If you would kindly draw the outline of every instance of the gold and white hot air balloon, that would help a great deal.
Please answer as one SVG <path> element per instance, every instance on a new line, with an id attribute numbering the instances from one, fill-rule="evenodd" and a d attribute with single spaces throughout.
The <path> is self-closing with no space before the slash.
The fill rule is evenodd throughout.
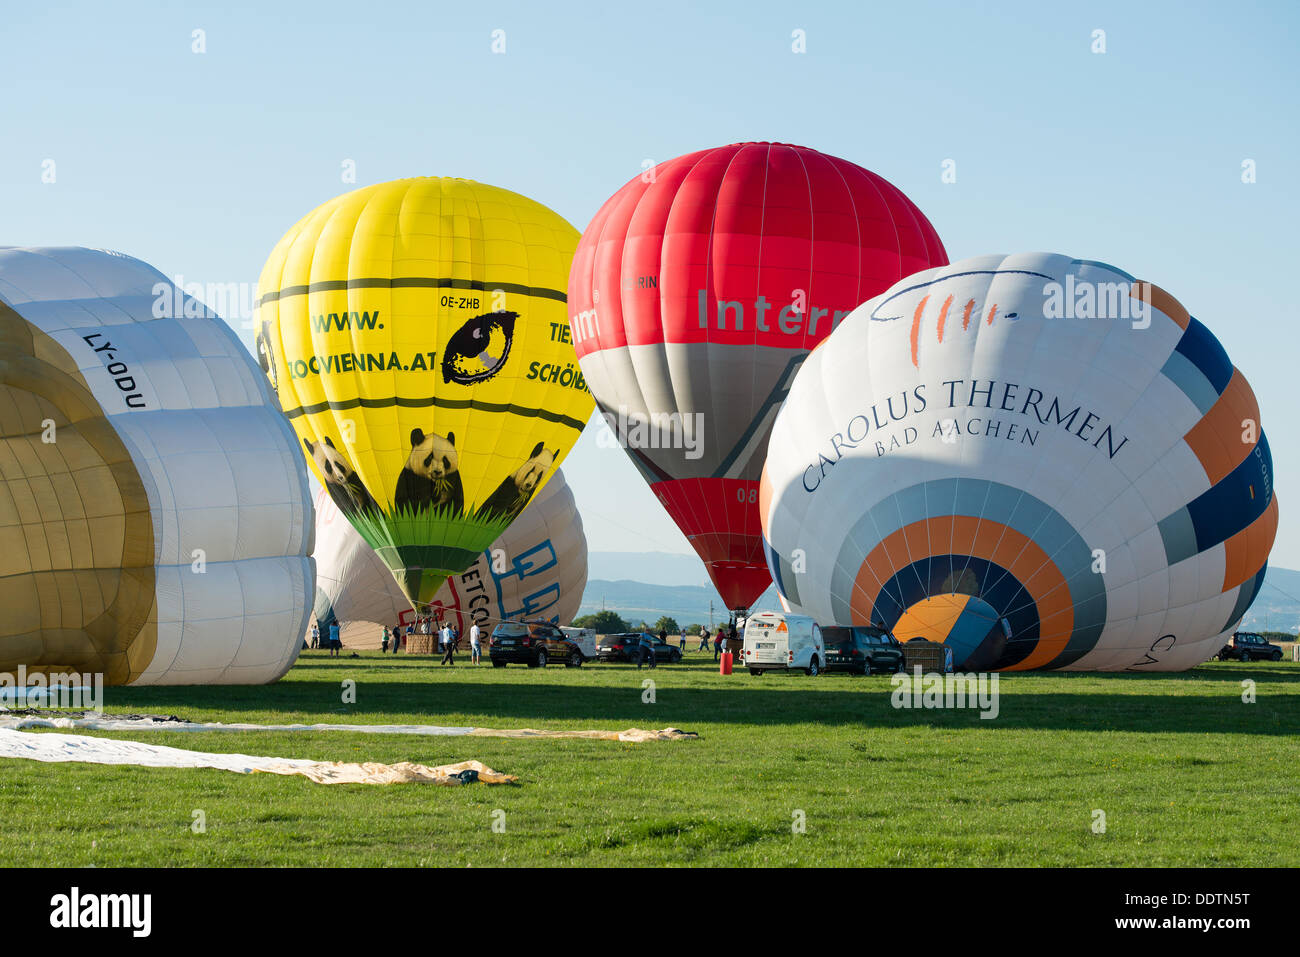
<path id="1" fill-rule="evenodd" d="M 291 666 L 301 645 L 313 591 L 312 516 L 306 471 L 297 441 L 257 365 L 229 326 L 148 264 L 121 254 L 83 248 L 0 248 L 0 608 L 0 671 L 101 673 L 106 684 L 245 684 L 275 681 Z"/>

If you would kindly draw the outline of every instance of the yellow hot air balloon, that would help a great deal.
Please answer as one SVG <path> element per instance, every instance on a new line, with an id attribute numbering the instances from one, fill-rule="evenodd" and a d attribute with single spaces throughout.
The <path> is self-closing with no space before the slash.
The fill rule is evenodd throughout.
<path id="1" fill-rule="evenodd" d="M 272 251 L 258 284 L 257 329 L 259 358 L 300 438 L 312 469 L 344 513 L 384 560 L 413 604 L 427 604 L 447 578 L 468 568 L 524 508 L 572 448 L 594 407 L 570 340 L 564 289 L 578 232 L 552 210 L 513 192 L 463 179 L 430 177 L 401 180 L 363 188 L 328 201 L 296 224 Z"/>

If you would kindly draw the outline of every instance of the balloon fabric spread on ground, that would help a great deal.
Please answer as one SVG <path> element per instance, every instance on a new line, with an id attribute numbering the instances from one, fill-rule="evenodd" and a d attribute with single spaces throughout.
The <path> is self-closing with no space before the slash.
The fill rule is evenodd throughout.
<path id="1" fill-rule="evenodd" d="M 623 186 L 595 215 L 578 246 L 569 282 L 569 320 L 582 370 L 603 413 L 656 495 L 699 554 L 728 608 L 749 607 L 771 582 L 763 555 L 757 486 L 772 420 L 802 360 L 849 311 L 909 273 L 948 262 L 943 246 L 927 218 L 895 186 L 860 166 L 807 148 L 773 143 L 744 143 L 695 152 L 659 165 Z"/>
<path id="2" fill-rule="evenodd" d="M 567 625 L 579 609 L 587 577 L 587 548 L 581 517 L 561 469 L 553 477 L 502 535 L 463 572 L 450 577 L 433 598 L 430 610 L 465 635 L 475 622 L 488 634 L 503 619 L 542 618 Z M 409 622 L 415 615 L 388 568 L 322 490 L 317 497 L 316 541 L 317 583 L 315 616 L 323 629 L 332 621 L 364 621 L 390 627 L 400 621 Z"/>
<path id="3" fill-rule="evenodd" d="M 594 407 L 568 337 L 564 288 L 578 232 L 558 215 L 519 194 L 462 179 L 429 177 L 395 181 L 357 190 L 327 202 L 295 225 L 272 251 L 259 282 L 257 329 L 259 355 L 319 481 L 393 572 L 411 603 L 428 604 L 449 575 L 464 571 L 511 523 L 572 448 Z"/>
<path id="4" fill-rule="evenodd" d="M 307 474 L 293 434 L 248 351 L 225 323 L 152 267 L 127 255 L 82 248 L 0 248 L 0 627 L 0 671 L 103 673 L 105 684 L 248 684 L 274 681 L 293 665 L 308 618 L 313 587 L 312 520 Z"/>
<path id="5" fill-rule="evenodd" d="M 1113 670 L 1182 670 L 1216 654 L 1258 593 L 1278 524 L 1271 460 L 1254 393 L 1211 332 L 1166 292 L 1105 264 L 1037 253 L 978 257 L 910 276 L 859 308 L 805 362 L 773 427 L 762 483 L 761 509 L 768 559 L 783 601 L 823 623 L 918 627 L 953 645 L 958 668 Z"/>

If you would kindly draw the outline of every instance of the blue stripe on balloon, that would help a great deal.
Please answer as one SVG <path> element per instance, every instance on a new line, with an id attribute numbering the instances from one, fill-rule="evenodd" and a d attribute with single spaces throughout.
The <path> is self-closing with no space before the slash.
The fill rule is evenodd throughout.
<path id="1" fill-rule="evenodd" d="M 1254 600 L 1263 584 L 1267 570 L 1267 561 L 1262 569 L 1250 580 L 1240 586 L 1237 599 L 1232 612 L 1220 630 L 1225 631 L 1232 629 L 1239 623 Z"/>
<path id="2" fill-rule="evenodd" d="M 1076 259 L 1071 262 L 1071 266 L 1092 266 L 1104 269 L 1121 276 L 1131 283 L 1138 283 L 1136 279 L 1125 271 L 1113 265 L 1101 261 Z"/>
<path id="3" fill-rule="evenodd" d="M 1217 402 L 1220 396 L 1204 373 L 1182 352 L 1174 351 L 1161 369 L 1162 374 L 1178 386 L 1204 416 Z"/>
<path id="4" fill-rule="evenodd" d="M 1172 566 L 1198 553 L 1197 534 L 1190 513 L 1184 506 L 1159 521 L 1158 526 L 1166 553 L 1167 564 Z"/>
<path id="5" fill-rule="evenodd" d="M 793 570 L 773 547 L 764 534 L 761 538 L 767 566 L 779 593 L 785 597 L 791 603 L 796 605 L 800 603 L 799 593 L 797 587 L 797 576 L 793 575 Z M 791 571 L 789 575 L 785 574 L 787 570 Z"/>
<path id="6" fill-rule="evenodd" d="M 1219 341 L 1202 323 L 1191 316 L 1188 326 L 1176 347 L 1176 351 L 1186 357 L 1207 379 L 1217 394 L 1221 394 L 1227 386 L 1233 374 L 1233 365 Z"/>
<path id="7" fill-rule="evenodd" d="M 1266 510 L 1271 500 L 1272 488 L 1272 461 L 1266 437 L 1261 433 L 1259 442 L 1235 469 L 1208 490 L 1186 506 L 1196 537 L 1196 551 L 1200 553 L 1224 541 L 1248 527 Z"/>

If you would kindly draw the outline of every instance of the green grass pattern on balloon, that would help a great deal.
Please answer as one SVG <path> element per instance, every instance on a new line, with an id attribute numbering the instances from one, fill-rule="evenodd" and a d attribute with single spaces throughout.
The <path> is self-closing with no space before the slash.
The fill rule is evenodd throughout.
<path id="1" fill-rule="evenodd" d="M 496 541 L 513 520 L 513 516 L 485 515 L 478 509 L 465 514 L 445 505 L 437 508 L 418 510 L 402 507 L 391 514 L 366 513 L 352 517 L 353 526 L 393 572 L 398 585 L 413 603 L 428 604 L 449 577 L 464 572 Z"/>

